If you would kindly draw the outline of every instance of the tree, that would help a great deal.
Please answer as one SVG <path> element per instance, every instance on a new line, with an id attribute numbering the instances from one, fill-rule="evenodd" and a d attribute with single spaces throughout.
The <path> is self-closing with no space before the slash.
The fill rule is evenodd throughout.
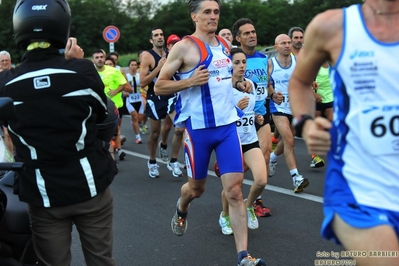
<path id="1" fill-rule="evenodd" d="M 157 26 L 162 28 L 166 37 L 171 34 L 182 36 L 193 33 L 194 29 L 187 7 L 187 0 L 177 0 L 171 1 L 167 4 L 161 5 L 159 0 L 68 0 L 71 9 L 72 19 L 70 35 L 76 37 L 79 43 L 85 51 L 86 56 L 91 56 L 91 52 L 98 47 L 107 50 L 109 44 L 103 39 L 102 32 L 106 26 L 111 25 L 118 27 L 121 33 L 120 39 L 115 43 L 115 50 L 122 54 L 132 53 L 152 47 L 148 41 L 148 34 L 153 27 Z M 293 26 L 298 26 L 305 28 L 314 16 L 319 13 L 331 8 L 339 8 L 363 2 L 360 0 L 223 0 L 219 28 L 231 28 L 234 22 L 241 17 L 248 17 L 255 23 L 258 35 L 258 44 L 263 46 L 274 44 L 274 39 L 278 34 L 287 33 L 289 28 Z M 1 48 L 10 52 L 14 62 L 18 62 L 24 52 L 18 50 L 12 37 L 12 16 L 15 0 L 2 0 L 0 7 L 0 40 Z"/>
<path id="2" fill-rule="evenodd" d="M 18 49 L 15 43 L 13 35 L 13 26 L 12 21 L 13 11 L 15 4 L 15 0 L 2 0 L 0 7 L 0 21 L 1 25 L 0 30 L 0 50 L 5 50 L 9 52 L 12 58 L 13 63 L 17 63 L 21 61 L 20 60 L 22 53 Z"/>

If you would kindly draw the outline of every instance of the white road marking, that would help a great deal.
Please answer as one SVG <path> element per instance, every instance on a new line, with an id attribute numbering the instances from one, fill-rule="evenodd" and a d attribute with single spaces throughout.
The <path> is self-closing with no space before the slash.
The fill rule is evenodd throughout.
<path id="1" fill-rule="evenodd" d="M 304 193 L 299 193 L 297 194 L 293 192 L 293 188 L 292 190 L 279 187 L 271 185 L 267 185 L 265 189 L 265 190 L 269 190 L 275 192 L 291 196 L 304 199 L 315 202 L 322 203 L 323 203 L 323 198 L 318 196 L 313 195 Z M 130 151 L 123 149 L 124 152 L 129 155 L 144 159 L 149 160 L 149 156 L 139 153 Z M 253 181 L 246 179 L 244 179 L 243 183 L 247 185 L 252 185 Z M 216 177 L 216 175 L 214 171 L 212 171 L 208 170 L 208 175 Z M 165 162 L 158 158 L 156 158 L 156 159 L 158 163 L 167 164 L 167 162 Z"/>

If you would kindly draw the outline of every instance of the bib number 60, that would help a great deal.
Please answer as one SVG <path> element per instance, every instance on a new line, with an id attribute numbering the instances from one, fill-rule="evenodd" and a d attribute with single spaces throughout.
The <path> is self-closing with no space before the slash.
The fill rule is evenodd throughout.
<path id="1" fill-rule="evenodd" d="M 384 116 L 380 116 L 380 117 L 375 118 L 372 122 L 370 127 L 372 135 L 376 137 L 384 137 L 388 130 L 394 136 L 399 136 L 399 116 L 395 116 L 391 117 L 387 124 L 386 124 L 384 120 Z"/>

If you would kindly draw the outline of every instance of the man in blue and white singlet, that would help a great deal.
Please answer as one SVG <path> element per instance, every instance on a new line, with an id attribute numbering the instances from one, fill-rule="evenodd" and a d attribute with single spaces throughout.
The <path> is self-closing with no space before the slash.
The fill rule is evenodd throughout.
<path id="1" fill-rule="evenodd" d="M 237 42 L 240 43 L 240 47 L 246 55 L 246 70 L 244 78 L 252 80 L 256 84 L 254 89 L 256 94 L 256 98 L 255 113 L 264 117 L 262 124 L 256 124 L 256 129 L 260 147 L 264 156 L 268 171 L 269 162 L 271 147 L 271 142 L 270 111 L 267 105 L 269 104 L 268 95 L 268 56 L 256 51 L 257 41 L 257 34 L 253 22 L 248 18 L 240 18 L 234 23 L 232 28 L 234 37 Z M 263 206 L 261 195 L 260 195 L 253 204 L 257 217 L 264 217 L 271 216 L 271 212 L 269 208 Z"/>
<path id="2" fill-rule="evenodd" d="M 326 175 L 324 194 L 324 213 L 325 217 L 322 228 L 323 237 L 337 241 L 350 251 L 363 251 L 363 255 L 354 257 L 357 265 L 399 265 L 399 176 L 397 168 L 399 157 L 399 86 L 398 82 L 399 62 L 395 56 L 399 53 L 399 1 L 377 0 L 365 0 L 363 4 L 354 5 L 347 8 L 330 10 L 316 16 L 306 29 L 305 45 L 301 52 L 297 67 L 290 82 L 290 99 L 293 112 L 296 118 L 294 123 L 298 134 L 303 135 L 310 153 L 323 154 L 328 153 L 328 165 Z M 332 122 L 322 117 L 314 118 L 315 102 L 309 88 L 322 63 L 328 60 L 331 64 L 331 80 L 334 96 L 334 113 Z"/>
<path id="3" fill-rule="evenodd" d="M 269 78 L 269 93 L 271 94 L 270 109 L 274 123 L 279 132 L 282 139 L 278 144 L 276 148 L 270 155 L 270 168 L 269 177 L 274 174 L 277 163 L 277 156 L 278 156 L 284 153 L 286 163 L 291 175 L 295 193 L 301 193 L 309 184 L 308 179 L 304 178 L 298 173 L 294 151 L 295 140 L 294 139 L 294 134 L 291 127 L 292 116 L 288 92 L 288 83 L 296 64 L 296 60 L 295 56 L 291 54 L 291 38 L 285 34 L 279 34 L 275 40 L 275 48 L 277 52 L 277 55 L 269 60 L 268 64 Z"/>
<path id="4" fill-rule="evenodd" d="M 242 112 L 235 107 L 232 89 L 233 84 L 246 91 L 251 87 L 247 81 L 236 82 L 232 77 L 232 64 L 229 55 L 229 46 L 224 39 L 216 35 L 220 12 L 220 0 L 190 0 L 188 4 L 191 17 L 196 27 L 195 33 L 184 38 L 173 47 L 159 75 L 155 88 L 155 93 L 159 95 L 165 95 L 178 92 L 176 107 L 175 125 L 185 127 L 185 159 L 187 168 L 188 182 L 182 186 L 180 198 L 177 202 L 176 210 L 171 222 L 172 231 L 179 236 L 183 235 L 187 228 L 187 214 L 191 200 L 201 196 L 204 190 L 211 153 L 215 151 L 220 170 L 222 185 L 229 203 L 229 210 L 237 251 L 238 265 L 266 265 L 262 259 L 255 259 L 247 253 L 248 233 L 246 218 L 246 210 L 242 193 L 243 167 L 241 147 L 235 122 L 240 118 L 238 114 Z M 170 78 L 178 71 L 178 80 L 173 82 Z M 205 258 L 203 264 L 207 264 Z"/>

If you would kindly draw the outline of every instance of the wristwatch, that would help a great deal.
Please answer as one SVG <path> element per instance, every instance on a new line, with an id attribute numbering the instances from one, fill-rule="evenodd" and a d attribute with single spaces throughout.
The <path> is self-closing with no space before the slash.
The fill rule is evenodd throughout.
<path id="1" fill-rule="evenodd" d="M 297 116 L 293 118 L 292 123 L 293 128 L 294 126 L 295 132 L 295 136 L 300 137 L 302 137 L 302 133 L 303 127 L 306 121 L 308 120 L 312 120 L 315 119 L 311 116 L 307 114 L 302 114 L 304 115 Z"/>

